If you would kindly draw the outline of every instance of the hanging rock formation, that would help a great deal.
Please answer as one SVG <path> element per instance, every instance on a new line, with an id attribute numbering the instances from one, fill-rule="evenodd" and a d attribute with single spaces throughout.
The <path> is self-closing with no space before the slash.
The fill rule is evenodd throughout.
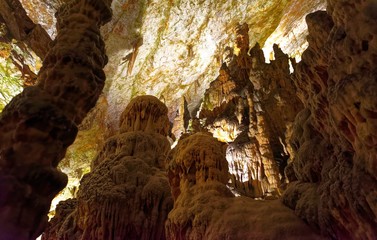
<path id="1" fill-rule="evenodd" d="M 100 37 L 99 27 L 111 19 L 110 1 L 106 0 L 88 1 L 72 1 L 70 5 L 62 8 L 58 15 L 59 19 L 58 34 L 44 61 L 38 77 L 39 82 L 36 86 L 28 87 L 5 107 L 0 118 L 0 187 L 0 239 L 36 239 L 47 225 L 47 215 L 51 201 L 58 192 L 66 185 L 67 177 L 55 168 L 64 156 L 66 149 L 73 141 L 77 132 L 77 126 L 94 105 L 103 88 L 105 77 L 102 69 L 107 62 L 107 58 L 104 52 L 104 44 Z"/>
<path id="2" fill-rule="evenodd" d="M 289 164 L 286 173 L 292 182 L 284 195 L 284 203 L 294 209 L 297 214 L 312 225 L 320 228 L 323 234 L 328 235 L 335 239 L 377 239 L 377 178 L 376 162 L 377 156 L 377 83 L 376 79 L 377 49 L 377 3 L 373 1 L 336 1 L 328 0 L 328 16 L 326 12 L 317 12 L 307 16 L 309 48 L 303 53 L 302 60 L 295 68 L 296 83 L 299 89 L 298 94 L 306 108 L 297 115 L 294 129 L 292 143 L 296 158 Z"/>
<path id="3" fill-rule="evenodd" d="M 174 199 L 174 209 L 170 212 L 166 225 L 166 232 L 168 239 L 321 239 L 306 224 L 301 221 L 286 207 L 278 201 L 259 201 L 244 197 L 235 197 L 226 185 L 228 181 L 228 168 L 224 150 L 224 145 L 205 132 L 183 137 L 172 152 L 168 168 L 168 173 Z"/>
<path id="4" fill-rule="evenodd" d="M 83 177 L 78 194 L 77 200 L 68 200 L 58 205 L 57 214 L 52 220 L 49 229 L 43 234 L 43 239 L 165 239 L 165 229 L 164 224 L 168 214 L 173 205 L 169 184 L 165 171 L 165 160 L 170 147 L 167 137 L 170 125 L 168 119 L 166 106 L 153 96 L 141 96 L 133 99 L 122 114 L 119 133 L 108 139 L 102 150 L 94 160 L 91 172 Z"/>

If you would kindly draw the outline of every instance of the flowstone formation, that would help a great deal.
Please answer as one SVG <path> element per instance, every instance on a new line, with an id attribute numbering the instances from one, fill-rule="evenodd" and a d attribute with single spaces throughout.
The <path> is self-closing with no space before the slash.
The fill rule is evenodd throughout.
<path id="1" fill-rule="evenodd" d="M 104 52 L 104 44 L 101 38 L 99 27 L 110 20 L 111 16 L 110 1 L 106 0 L 88 1 L 76 0 L 61 8 L 57 16 L 59 21 L 58 27 L 58 34 L 45 58 L 43 65 L 38 76 L 38 85 L 31 87 L 27 87 L 4 108 L 0 120 L 0 190 L 0 239 L 36 239 L 47 225 L 47 215 L 52 198 L 66 185 L 67 177 L 55 168 L 64 156 L 66 149 L 74 141 L 77 131 L 77 126 L 94 105 L 104 85 L 105 76 L 102 69 L 107 62 L 107 58 Z"/>
<path id="2" fill-rule="evenodd" d="M 292 211 L 276 200 L 266 201 L 258 201 L 244 196 L 235 197 L 226 185 L 229 177 L 224 145 L 207 133 L 197 133 L 182 138 L 172 152 L 169 159 L 168 172 L 169 179 L 174 199 L 174 208 L 169 214 L 166 224 L 167 239 L 322 239 L 298 218 L 294 215 Z"/>
<path id="3" fill-rule="evenodd" d="M 305 107 L 296 118 L 292 141 L 295 157 L 286 170 L 288 178 L 292 182 L 283 196 L 284 203 L 294 209 L 296 214 L 312 225 L 321 229 L 322 233 L 336 239 L 377 239 L 377 233 L 377 170 L 376 166 L 377 152 L 377 83 L 376 79 L 377 49 L 377 3 L 373 1 L 335 1 L 329 0 L 327 12 L 317 12 L 307 16 L 309 48 L 304 52 L 301 62 L 295 66 L 295 74 L 298 93 Z"/>
<path id="4" fill-rule="evenodd" d="M 288 145 L 291 135 L 292 125 L 296 115 L 303 106 L 296 95 L 296 91 L 289 68 L 289 58 L 275 44 L 274 49 L 275 59 L 270 64 L 265 63 L 264 55 L 258 44 L 253 48 L 249 49 L 249 28 L 247 24 L 237 25 L 235 30 L 236 38 L 234 50 L 226 48 L 226 60 L 222 65 L 217 79 L 211 83 L 205 94 L 199 113 L 199 117 L 209 131 L 218 139 L 229 144 L 226 154 L 231 175 L 230 186 L 241 194 L 256 198 L 275 197 L 280 196 L 280 191 L 284 186 L 286 181 L 284 173 L 284 169 L 291 154 Z"/>
<path id="5" fill-rule="evenodd" d="M 77 199 L 71 199 L 60 203 L 57 208 L 56 215 L 52 220 L 49 228 L 41 239 L 165 239 L 165 220 L 173 205 L 168 179 L 165 170 L 165 162 L 167 154 L 170 149 L 170 144 L 167 138 L 170 126 L 167 114 L 168 108 L 155 97 L 151 96 L 141 96 L 133 99 L 121 115 L 120 132 L 107 140 L 103 148 L 94 160 L 91 172 L 83 177 Z"/>

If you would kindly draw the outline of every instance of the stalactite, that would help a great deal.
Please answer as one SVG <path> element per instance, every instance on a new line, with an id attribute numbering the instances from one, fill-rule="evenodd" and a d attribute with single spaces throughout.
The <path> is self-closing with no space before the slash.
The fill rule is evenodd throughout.
<path id="1" fill-rule="evenodd" d="M 110 5 L 111 1 L 80 1 L 72 1 L 70 6 L 64 9 L 65 15 L 61 17 L 57 35 L 52 47 L 46 56 L 41 70 L 38 77 L 39 82 L 36 86 L 28 87 L 11 101 L 3 110 L 0 121 L 0 175 L 1 181 L 0 210 L 1 214 L 0 225 L 0 236 L 4 239 L 32 239 L 40 235 L 47 223 L 47 214 L 52 198 L 67 184 L 67 177 L 56 169 L 57 164 L 64 156 L 66 149 L 74 141 L 77 131 L 77 126 L 94 105 L 104 85 L 105 76 L 102 69 L 107 62 L 104 50 L 104 44 L 100 36 L 99 27 L 110 19 L 111 15 Z"/>

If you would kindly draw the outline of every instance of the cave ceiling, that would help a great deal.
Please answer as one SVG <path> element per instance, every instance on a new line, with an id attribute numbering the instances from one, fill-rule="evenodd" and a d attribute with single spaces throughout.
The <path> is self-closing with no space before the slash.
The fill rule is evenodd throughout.
<path id="1" fill-rule="evenodd" d="M 168 105 L 171 113 L 177 109 L 180 97 L 185 96 L 190 111 L 194 110 L 200 102 L 205 90 L 216 77 L 221 64 L 225 59 L 228 53 L 226 49 L 236 51 L 233 45 L 235 36 L 234 31 L 238 23 L 247 23 L 249 27 L 249 34 L 251 47 L 257 42 L 264 47 L 266 58 L 270 58 L 273 43 L 277 43 L 285 53 L 299 60 L 301 54 L 307 45 L 306 40 L 307 30 L 304 17 L 309 13 L 321 9 L 325 9 L 325 4 L 323 0 L 308 1 L 300 0 L 272 0 L 268 1 L 254 0 L 228 1 L 201 1 L 181 0 L 167 1 L 139 0 L 115 0 L 112 5 L 114 16 L 111 22 L 102 29 L 105 40 L 109 62 L 106 68 L 107 80 L 104 92 L 108 103 L 108 112 L 107 121 L 112 125 L 117 124 L 119 115 L 132 97 L 144 94 L 150 94 L 156 96 Z M 53 14 L 61 1 L 55 0 L 45 1 L 31 0 L 21 0 L 24 7 L 30 17 L 33 21 L 42 25 L 53 39 L 55 34 L 55 21 Z"/>

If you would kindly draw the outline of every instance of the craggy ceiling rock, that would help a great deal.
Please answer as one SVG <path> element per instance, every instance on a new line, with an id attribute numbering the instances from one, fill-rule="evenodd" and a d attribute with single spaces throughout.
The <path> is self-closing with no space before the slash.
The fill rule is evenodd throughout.
<path id="1" fill-rule="evenodd" d="M 278 201 L 259 201 L 244 197 L 235 197 L 226 185 L 228 178 L 228 171 L 223 144 L 219 142 L 210 135 L 203 133 L 197 133 L 180 140 L 171 155 L 168 167 L 169 178 L 174 198 L 174 208 L 169 214 L 166 224 L 167 239 L 321 239 L 317 234 L 301 221 L 286 207 Z"/>
<path id="2" fill-rule="evenodd" d="M 280 22 L 286 19 L 280 28 L 288 42 L 301 42 L 305 35 L 305 31 L 301 30 L 299 35 L 288 35 L 297 19 L 303 22 L 302 16 L 313 9 L 324 8 L 324 1 L 313 1 L 309 4 L 305 1 L 299 0 L 291 1 L 287 0 L 279 1 L 191 1 L 187 0 L 165 1 L 124 1 L 120 0 L 113 3 L 114 18 L 111 24 L 106 27 L 103 32 L 106 37 L 107 50 L 110 57 L 106 72 L 109 79 L 105 91 L 109 101 L 109 121 L 116 123 L 118 117 L 131 98 L 139 94 L 150 94 L 156 96 L 167 104 L 170 112 L 175 112 L 179 107 L 178 101 L 183 95 L 188 103 L 188 108 L 190 112 L 197 107 L 205 90 L 217 75 L 224 58 L 224 51 L 226 47 L 233 49 L 234 28 L 240 23 L 247 23 L 250 29 L 249 33 L 251 46 L 258 42 L 262 45 L 277 28 Z M 280 44 L 279 39 L 275 43 Z M 174 117 L 169 120 L 173 121 Z"/>
<path id="3" fill-rule="evenodd" d="M 56 217 L 52 219 L 49 229 L 45 232 L 43 239 L 158 239 L 165 239 L 165 228 L 164 223 L 173 204 L 169 185 L 165 170 L 165 159 L 170 147 L 167 137 L 169 126 L 167 114 L 167 107 L 154 96 L 141 96 L 133 99 L 122 114 L 119 132 L 107 140 L 103 148 L 93 162 L 92 171 L 83 177 L 77 197 L 77 201 L 69 200 L 58 205 Z"/>
<path id="4" fill-rule="evenodd" d="M 309 47 L 302 56 L 303 61 L 297 65 L 295 74 L 298 93 L 306 108 L 297 116 L 293 136 L 293 148 L 296 152 L 294 161 L 287 168 L 287 174 L 292 182 L 286 192 L 283 199 L 286 204 L 295 210 L 296 214 L 314 226 L 319 227 L 324 234 L 336 239 L 375 239 L 377 235 L 377 202 L 376 155 L 377 149 L 377 123 L 376 119 L 377 107 L 376 88 L 377 38 L 376 1 L 336 1 L 328 0 L 328 15 L 324 12 L 317 12 L 307 16 L 309 31 Z"/>
<path id="5" fill-rule="evenodd" d="M 72 1 L 71 4 L 61 9 L 59 16 L 60 23 L 58 29 L 59 33 L 45 59 L 38 77 L 39 82 L 36 86 L 28 87 L 5 107 L 0 118 L 0 175 L 1 181 L 0 210 L 1 214 L 0 225 L 0 239 L 33 239 L 39 236 L 47 224 L 47 213 L 52 199 L 67 184 L 67 177 L 55 168 L 64 156 L 67 148 L 74 141 L 77 131 L 77 126 L 94 105 L 104 85 L 105 76 L 102 69 L 108 61 L 104 52 L 104 44 L 100 37 L 99 27 L 111 19 L 110 1 L 99 1 Z M 83 100 L 79 96 L 85 96 Z"/>

